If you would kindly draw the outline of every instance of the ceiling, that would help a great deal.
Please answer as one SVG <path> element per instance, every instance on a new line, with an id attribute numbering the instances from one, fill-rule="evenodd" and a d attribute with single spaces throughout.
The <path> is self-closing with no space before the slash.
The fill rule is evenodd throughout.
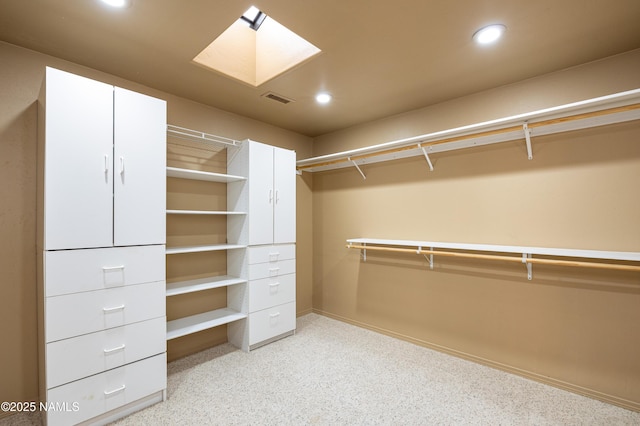
<path id="1" fill-rule="evenodd" d="M 0 40 L 67 60 L 205 104 L 314 137 L 344 128 L 595 60 L 640 47 L 640 0 L 405 0 L 390 1 L 376 0 L 134 0 L 130 8 L 115 11 L 96 0 L 0 0 Z M 192 59 L 235 21 L 251 4 L 321 49 L 320 55 L 256 88 L 236 81 L 195 64 Z M 507 25 L 505 37 L 493 46 L 480 48 L 472 42 L 472 33 L 491 22 Z M 334 96 L 332 104 L 321 106 L 315 102 L 314 95 L 322 89 Z M 296 101 L 285 105 L 260 96 L 270 91 Z"/>

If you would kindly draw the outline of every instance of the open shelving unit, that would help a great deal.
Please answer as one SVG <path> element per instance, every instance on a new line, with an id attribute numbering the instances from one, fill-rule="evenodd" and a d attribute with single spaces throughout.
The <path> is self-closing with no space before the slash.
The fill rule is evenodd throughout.
<path id="1" fill-rule="evenodd" d="M 242 300 L 232 300 L 228 297 L 226 307 L 175 319 L 167 322 L 167 340 L 175 339 L 184 336 L 237 321 L 247 318 L 247 313 L 242 312 Z M 167 283 L 165 296 L 169 297 L 226 287 L 246 286 L 248 280 L 228 274 Z M 197 170 L 173 167 L 167 167 L 166 172 L 168 178 L 175 178 L 226 184 L 247 181 L 246 177 L 223 173 L 206 172 Z M 169 125 L 167 131 L 169 135 L 198 142 L 206 148 L 222 144 L 226 148 L 240 146 L 241 142 L 179 127 Z M 166 256 L 171 255 L 221 251 L 237 251 L 246 249 L 246 245 L 230 243 L 214 244 L 170 247 L 166 247 Z M 193 215 L 218 217 L 240 217 L 248 215 L 245 211 L 238 211 L 167 209 L 166 215 Z"/>

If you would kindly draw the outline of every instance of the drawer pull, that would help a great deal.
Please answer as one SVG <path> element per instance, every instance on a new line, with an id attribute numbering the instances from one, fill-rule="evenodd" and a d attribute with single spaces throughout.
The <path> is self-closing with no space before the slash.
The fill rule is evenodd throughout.
<path id="1" fill-rule="evenodd" d="M 271 288 L 279 286 L 281 284 L 278 282 L 274 282 L 276 283 L 271 283 L 270 282 L 269 287 L 273 287 Z"/>
<path id="2" fill-rule="evenodd" d="M 275 267 L 277 268 L 269 268 L 269 276 L 277 276 L 279 272 L 280 267 Z"/>
<path id="3" fill-rule="evenodd" d="M 269 253 L 269 261 L 272 262 L 277 261 L 280 253 L 278 252 L 274 252 L 276 253 Z"/>
<path id="4" fill-rule="evenodd" d="M 126 385 L 124 384 L 118 388 L 115 389 L 110 391 L 104 391 L 104 395 L 107 396 L 120 392 L 126 389 Z"/>
<path id="5" fill-rule="evenodd" d="M 280 312 L 276 312 L 278 313 L 270 314 L 269 315 L 270 318 L 275 318 L 279 316 L 280 316 Z"/>
<path id="6" fill-rule="evenodd" d="M 125 348 L 125 344 L 123 344 L 119 346 L 114 348 L 109 349 L 105 349 L 103 350 L 104 354 L 108 354 L 114 352 L 122 350 Z"/>
<path id="7" fill-rule="evenodd" d="M 125 265 L 120 265 L 116 266 L 106 266 L 102 267 L 103 271 L 107 271 L 123 269 L 125 268 Z"/>
<path id="8" fill-rule="evenodd" d="M 112 312 L 120 310 L 124 310 L 125 306 L 124 304 L 118 306 L 107 308 L 103 308 L 103 312 L 106 313 Z"/>

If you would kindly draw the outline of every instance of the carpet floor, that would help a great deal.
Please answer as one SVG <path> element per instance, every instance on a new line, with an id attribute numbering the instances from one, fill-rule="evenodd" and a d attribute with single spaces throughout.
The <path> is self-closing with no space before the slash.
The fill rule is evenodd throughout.
<path id="1" fill-rule="evenodd" d="M 412 344 L 315 314 L 299 317 L 296 334 L 246 354 L 227 343 L 168 364 L 168 400 L 116 422 L 118 426 L 143 425 L 640 425 L 640 414 Z M 30 425 L 33 419 L 22 415 L 0 420 L 0 425 Z"/>

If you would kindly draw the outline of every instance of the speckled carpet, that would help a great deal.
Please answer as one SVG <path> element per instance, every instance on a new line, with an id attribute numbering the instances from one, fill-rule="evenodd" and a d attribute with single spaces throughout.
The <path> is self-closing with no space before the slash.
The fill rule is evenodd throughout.
<path id="1" fill-rule="evenodd" d="M 170 363 L 168 367 L 168 399 L 119 421 L 116 425 L 527 425 L 640 425 L 640 414 L 418 346 L 315 314 L 299 317 L 297 334 L 246 354 L 226 344 Z M 29 419 L 4 419 L 0 424 L 28 425 Z"/>

